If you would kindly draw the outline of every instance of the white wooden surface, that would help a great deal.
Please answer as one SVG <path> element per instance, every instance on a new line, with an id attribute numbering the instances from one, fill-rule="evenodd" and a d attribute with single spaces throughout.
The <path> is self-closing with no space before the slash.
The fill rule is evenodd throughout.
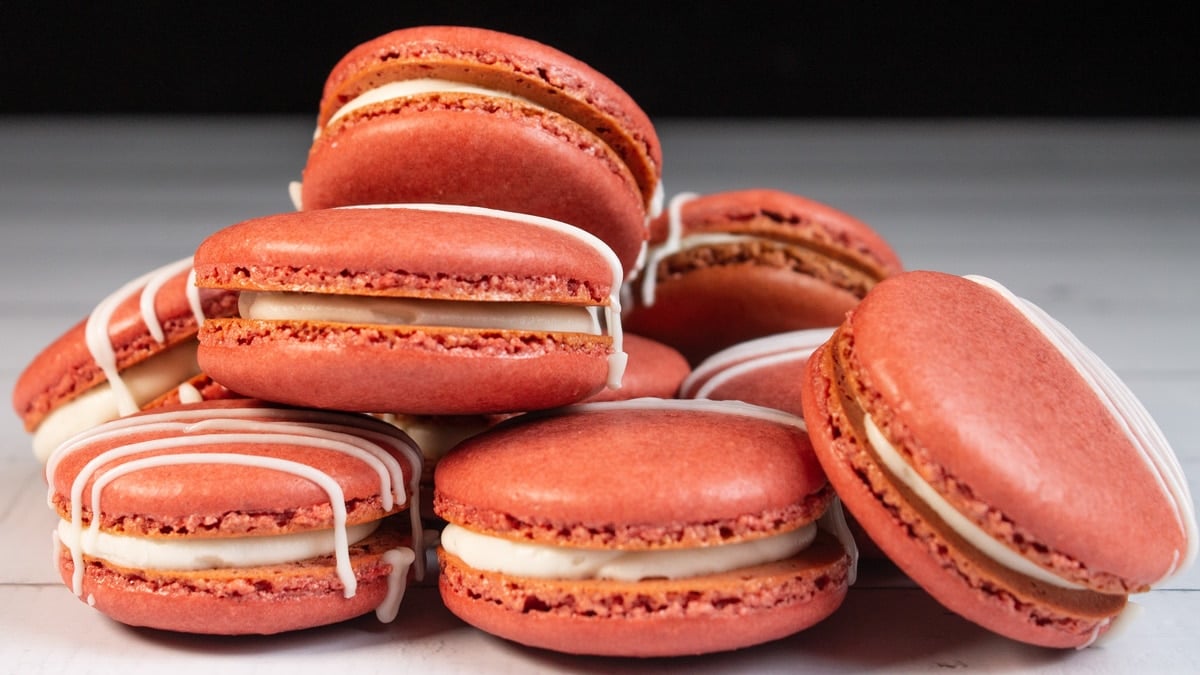
<path id="1" fill-rule="evenodd" d="M 855 123 L 662 121 L 667 193 L 765 186 L 794 191 L 835 205 L 869 222 L 893 243 L 908 267 L 990 275 L 1047 309 L 1106 359 L 1144 401 L 1180 455 L 1194 495 L 1200 492 L 1200 290 L 1193 256 L 1200 252 L 1200 123 L 1176 122 L 863 122 Z M 215 639 L 129 629 L 106 619 L 79 601 L 58 581 L 50 563 L 51 512 L 27 436 L 12 413 L 0 416 L 0 671 L 27 674 L 71 672 L 173 673 L 422 672 L 634 672 L 670 669 L 691 672 L 1024 670 L 1059 673 L 1200 672 L 1200 571 L 1194 568 L 1135 601 L 1144 610 L 1120 637 L 1084 651 L 1057 652 L 1020 645 L 981 630 L 945 611 L 887 565 L 867 565 L 841 610 L 819 626 L 789 639 L 731 654 L 653 662 L 574 658 L 522 648 L 481 634 L 447 614 L 430 588 L 412 589 L 396 622 L 385 627 L 370 617 L 340 625 L 269 638 Z M 245 218 L 289 209 L 285 183 L 300 175 L 312 120 L 292 118 L 170 119 L 0 119 L 0 383 L 6 393 L 33 354 L 89 311 L 98 299 L 135 275 L 188 254 L 209 232 Z"/>

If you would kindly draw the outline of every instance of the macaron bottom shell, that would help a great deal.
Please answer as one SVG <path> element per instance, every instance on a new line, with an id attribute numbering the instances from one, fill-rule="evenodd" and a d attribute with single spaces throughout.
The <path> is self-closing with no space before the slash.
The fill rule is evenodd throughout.
<path id="1" fill-rule="evenodd" d="M 842 398 L 822 375 L 820 364 L 830 364 L 827 345 L 813 355 L 804 405 L 814 448 L 830 481 L 859 526 L 892 562 L 948 609 L 985 628 L 1015 640 L 1041 646 L 1063 648 L 1088 646 L 1107 630 L 1126 605 L 1128 596 L 1054 586 L 1026 577 L 990 559 L 956 533 L 914 493 L 888 473 L 855 426 Z"/>
<path id="2" fill-rule="evenodd" d="M 513 576 L 470 568 L 454 555 L 439 549 L 440 570 L 439 587 L 446 606 L 463 621 L 491 634 L 529 646 L 567 653 L 609 656 L 655 657 L 710 653 L 742 648 L 786 637 L 821 621 L 838 608 L 846 595 L 850 558 L 834 536 L 821 532 L 811 546 L 791 559 L 699 577 L 639 581 L 542 579 Z"/>
<path id="3" fill-rule="evenodd" d="M 372 535 L 350 547 L 350 560 L 358 586 L 353 596 L 347 599 L 338 576 L 333 554 L 294 563 L 247 568 L 226 568 L 190 571 L 125 569 L 87 556 L 80 599 L 110 618 L 126 625 L 197 634 L 228 635 L 273 634 L 345 621 L 378 610 L 394 589 L 403 592 L 412 568 L 397 579 L 389 581 L 394 566 L 384 558 L 387 551 L 411 547 L 411 537 L 404 526 L 383 525 Z M 70 552 L 64 546 L 56 554 L 60 576 L 70 588 L 74 569 Z"/>
<path id="4" fill-rule="evenodd" d="M 576 402 L 603 388 L 607 379 L 610 339 L 598 336 L 494 330 L 246 320 L 207 321 L 201 333 L 199 359 L 213 379 L 245 395 L 293 405 L 354 411 L 445 415 L 502 413 L 543 409 Z"/>

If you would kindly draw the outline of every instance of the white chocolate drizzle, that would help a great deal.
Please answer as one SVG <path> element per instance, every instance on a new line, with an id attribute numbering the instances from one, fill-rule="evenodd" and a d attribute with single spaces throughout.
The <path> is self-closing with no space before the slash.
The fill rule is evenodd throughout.
<path id="1" fill-rule="evenodd" d="M 965 278 L 997 293 L 1017 310 L 1059 350 L 1096 394 L 1142 458 L 1161 489 L 1173 504 L 1178 523 L 1187 540 L 1186 550 L 1176 552 L 1174 565 L 1155 583 L 1160 583 L 1189 566 L 1197 556 L 1198 540 L 1194 508 L 1186 478 L 1175 454 L 1160 428 L 1140 401 L 1114 371 L 1062 324 L 1035 304 L 1017 296 L 998 282 L 982 276 L 969 275 Z"/>
<path id="2" fill-rule="evenodd" d="M 121 378 L 116 361 L 115 347 L 109 334 L 109 326 L 115 310 L 126 300 L 135 294 L 139 294 L 139 305 L 142 319 L 154 340 L 161 344 L 165 341 L 162 325 L 155 310 L 155 302 L 158 292 L 168 280 L 192 266 L 192 258 L 188 257 L 151 271 L 127 283 L 101 301 L 93 310 L 86 321 L 85 330 L 86 345 L 92 358 L 102 370 L 114 393 L 119 414 L 123 416 L 137 411 L 140 407 L 127 385 Z M 188 284 L 189 301 L 198 324 L 204 319 L 197 288 Z"/>
<path id="3" fill-rule="evenodd" d="M 585 230 L 560 221 L 533 215 L 475 206 L 425 203 L 408 204 L 380 204 L 347 206 L 338 208 L 394 208 L 474 215 L 518 221 L 574 237 L 600 254 L 608 265 L 612 273 L 612 283 L 610 287 L 609 302 L 604 308 L 604 327 L 612 339 L 612 352 L 608 357 L 608 369 L 607 386 L 612 389 L 620 389 L 628 358 L 623 348 L 623 334 L 621 320 L 621 302 L 620 295 L 624 274 L 622 264 L 610 247 L 602 240 Z"/>
<path id="4" fill-rule="evenodd" d="M 521 417 L 558 415 L 579 412 L 600 412 L 612 410 L 660 410 L 694 412 L 705 412 L 736 415 L 755 418 L 795 427 L 807 433 L 807 429 L 803 418 L 778 409 L 732 400 L 688 399 L 670 399 L 651 397 L 642 397 L 619 401 L 610 401 L 576 404 L 548 411 L 537 411 L 526 413 Z"/>
<path id="5" fill-rule="evenodd" d="M 680 388 L 680 398 L 708 398 L 713 391 L 725 383 L 749 372 L 779 364 L 807 359 L 815 349 L 828 340 L 834 328 L 815 328 L 781 333 L 739 343 L 713 354 L 696 367 L 683 381 Z"/>
<path id="6" fill-rule="evenodd" d="M 344 494 L 336 480 L 316 468 L 290 460 L 234 452 L 186 452 L 186 447 L 225 444 L 286 443 L 339 452 L 369 465 L 379 477 L 381 506 L 387 511 L 404 500 L 403 471 L 398 460 L 384 448 L 393 448 L 408 460 L 411 471 L 409 483 L 409 507 L 415 550 L 408 552 L 412 559 L 405 563 L 403 552 L 385 556 L 393 568 L 387 597 L 398 602 L 397 578 L 405 578 L 410 564 L 418 581 L 425 573 L 425 557 L 419 509 L 419 485 L 423 455 L 402 432 L 386 433 L 367 423 L 369 418 L 343 413 L 283 408 L 236 407 L 183 409 L 122 418 L 79 434 L 62 444 L 47 461 L 46 474 L 50 486 L 48 500 L 53 501 L 55 473 L 63 458 L 91 443 L 138 434 L 167 432 L 177 435 L 121 445 L 94 456 L 78 473 L 71 486 L 71 513 L 68 545 L 74 566 L 73 591 L 82 594 L 83 550 L 99 534 L 101 494 L 105 485 L 119 476 L 157 466 L 210 463 L 251 466 L 298 475 L 325 490 L 333 513 L 336 568 L 347 598 L 355 595 L 357 582 L 350 563 Z M 135 457 L 104 471 L 94 481 L 90 497 L 92 517 L 86 534 L 82 529 L 83 489 L 101 467 L 118 459 Z M 181 453 L 136 458 L 136 455 L 164 450 Z"/>

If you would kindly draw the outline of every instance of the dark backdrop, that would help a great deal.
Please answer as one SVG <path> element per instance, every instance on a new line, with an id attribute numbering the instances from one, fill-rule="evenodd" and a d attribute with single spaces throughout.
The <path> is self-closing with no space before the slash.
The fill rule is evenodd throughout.
<path id="1" fill-rule="evenodd" d="M 591 64 L 626 88 L 652 116 L 1191 116 L 1200 114 L 1199 37 L 1188 12 L 1148 4 L 1074 3 L 1069 10 L 1038 2 L 957 3 L 649 2 L 464 3 L 394 0 L 381 2 L 87 3 L 76 8 L 1 1 L 0 32 L 1 113 L 314 113 L 323 79 L 336 60 L 354 45 L 395 28 L 436 22 L 475 25 L 521 34 L 551 44 Z"/>

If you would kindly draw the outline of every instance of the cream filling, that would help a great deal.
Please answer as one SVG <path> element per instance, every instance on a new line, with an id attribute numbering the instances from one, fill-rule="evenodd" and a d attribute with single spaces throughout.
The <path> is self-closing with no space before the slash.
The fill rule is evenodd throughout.
<path id="1" fill-rule="evenodd" d="M 58 538 L 68 548 L 78 548 L 85 555 L 125 568 L 163 570 L 202 570 L 222 568 L 239 568 L 285 564 L 333 554 L 336 549 L 334 530 L 321 530 L 280 535 L 219 538 L 162 539 L 111 534 L 102 531 L 74 530 L 69 520 L 60 520 L 57 530 Z M 346 527 L 347 541 L 350 546 L 365 538 L 377 529 L 380 520 Z"/>
<path id="2" fill-rule="evenodd" d="M 817 524 L 811 523 L 798 529 L 764 538 L 717 546 L 656 550 L 581 549 L 514 541 L 476 533 L 454 524 L 447 525 L 441 535 L 441 546 L 472 568 L 523 577 L 565 579 L 611 579 L 630 582 L 655 578 L 675 579 L 720 573 L 789 558 L 808 547 L 816 536 Z"/>
<path id="3" fill-rule="evenodd" d="M 595 335 L 602 334 L 597 308 L 544 303 L 463 301 L 282 292 L 243 292 L 239 295 L 239 314 L 244 318 L 260 320 L 307 320 L 362 324 L 407 325 L 581 333 Z"/>
<path id="4" fill-rule="evenodd" d="M 326 127 L 331 126 L 343 117 L 354 111 L 375 103 L 433 93 L 463 93 L 491 97 L 497 97 L 521 101 L 532 106 L 542 107 L 529 100 L 509 92 L 473 85 L 466 83 L 436 78 L 421 78 L 417 79 L 390 82 L 369 90 L 349 101 L 336 111 L 327 122 Z M 318 128 L 314 133 L 314 139 L 320 135 L 322 129 Z"/>
<path id="5" fill-rule="evenodd" d="M 50 411 L 32 434 L 33 451 L 38 460 L 44 465 L 58 445 L 78 433 L 122 416 L 117 394 L 107 382 Z M 189 340 L 122 371 L 120 376 L 138 408 L 179 386 L 200 372 L 196 359 L 196 342 Z"/>
<path id="6" fill-rule="evenodd" d="M 955 532 L 991 560 L 1017 573 L 1054 586 L 1071 589 L 1083 589 L 1084 587 L 1064 579 L 1037 565 L 994 538 L 957 510 L 916 472 L 902 457 L 883 435 L 869 415 L 864 414 L 864 426 L 869 444 L 892 476 L 913 491 L 916 496 L 928 506 Z"/>

